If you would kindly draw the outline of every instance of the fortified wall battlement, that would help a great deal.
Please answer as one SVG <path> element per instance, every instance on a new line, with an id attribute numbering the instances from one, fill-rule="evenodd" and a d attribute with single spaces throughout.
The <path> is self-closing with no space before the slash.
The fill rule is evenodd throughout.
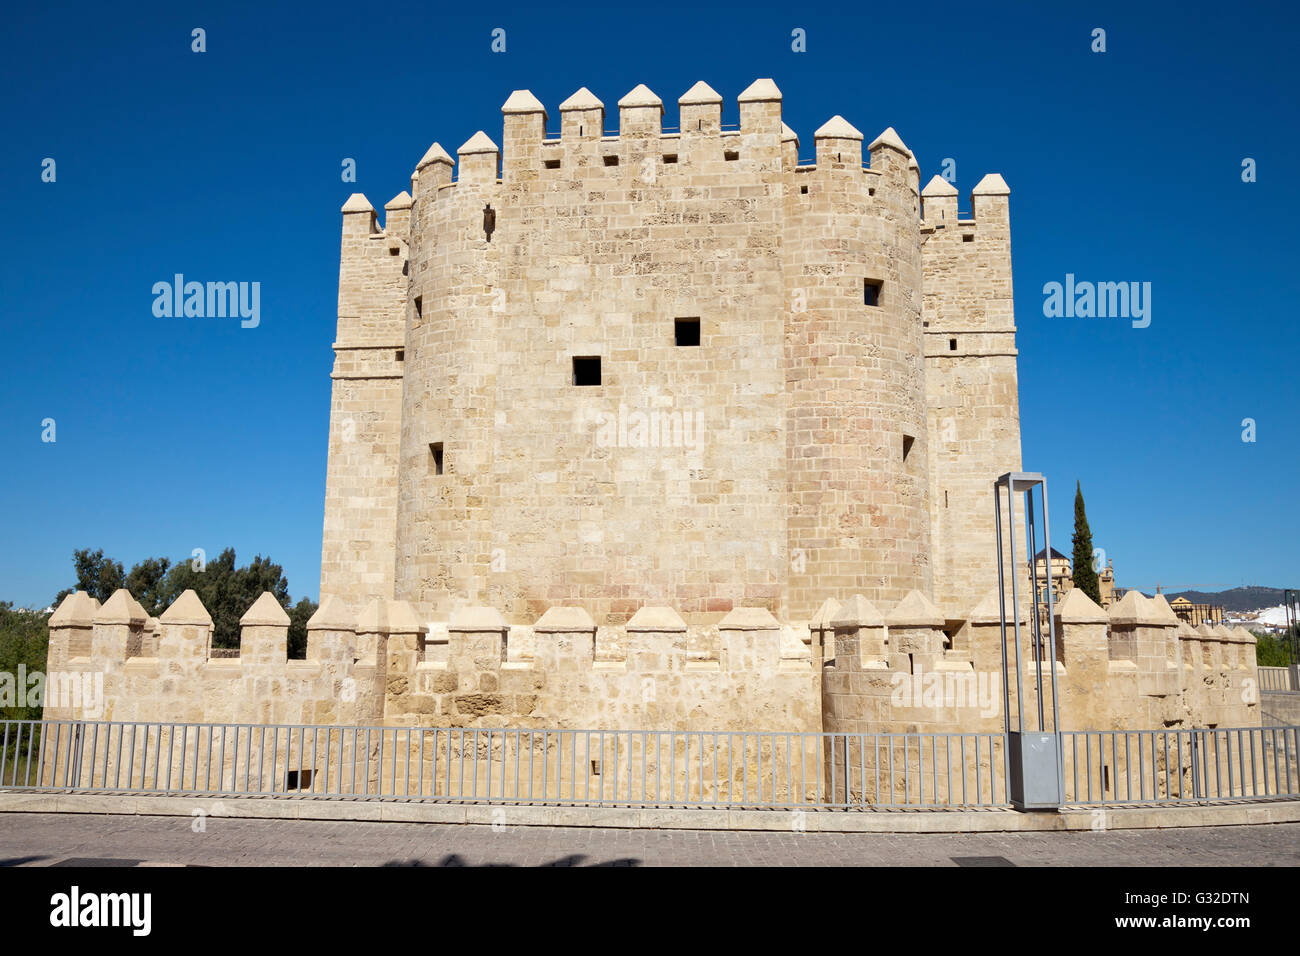
<path id="1" fill-rule="evenodd" d="M 672 608 L 642 608 L 622 627 L 598 626 L 581 607 L 551 607 L 531 626 L 510 625 L 495 608 L 457 611 L 445 630 L 429 631 L 406 601 L 373 601 L 356 616 L 338 598 L 328 597 L 308 624 L 307 659 L 286 660 L 289 618 L 268 592 L 243 616 L 239 658 L 211 657 L 212 621 L 195 593 L 187 590 L 157 621 L 151 648 L 143 612 L 124 589 L 101 607 L 80 591 L 67 597 L 50 619 L 49 673 L 103 673 L 104 699 L 100 713 L 81 706 L 46 706 L 48 719 L 426 727 L 595 728 L 608 730 L 834 732 L 999 732 L 1002 728 L 998 607 L 993 593 L 971 610 L 967 624 L 949 639 L 938 606 L 914 591 L 884 614 L 862 595 L 824 602 L 807 629 L 783 627 L 765 608 L 736 608 L 713 626 L 688 626 Z M 1107 613 L 1074 588 L 1058 607 L 1054 624 L 1062 727 L 1068 731 L 1260 725 L 1254 639 L 1247 630 L 1180 623 L 1160 596 L 1149 600 L 1132 591 Z M 1029 643 L 1020 652 L 1026 671 L 1033 665 Z M 1034 706 L 1031 680 L 1027 679 L 1027 709 Z"/>
<path id="2" fill-rule="evenodd" d="M 503 105 L 503 147 L 478 131 L 452 156 L 435 142 L 416 166 L 409 189 L 386 204 L 382 229 L 372 203 L 358 193 L 344 207 L 320 592 L 359 608 L 373 599 L 408 601 L 423 620 L 449 621 L 462 608 L 494 605 L 512 625 L 535 621 L 553 606 L 582 605 L 600 626 L 622 626 L 642 606 L 671 606 L 691 625 L 716 625 L 737 606 L 761 607 L 783 621 L 808 621 L 826 593 L 856 593 L 888 605 L 919 589 L 954 623 L 996 582 L 989 483 L 1021 465 L 1010 256 L 1009 189 L 999 174 L 986 175 L 971 192 L 972 219 L 959 219 L 956 189 L 937 177 L 922 192 L 918 161 L 891 126 L 870 142 L 843 117 L 834 116 L 814 133 L 815 162 L 800 164 L 800 138 L 782 121 L 780 90 L 760 79 L 738 96 L 738 128 L 723 128 L 723 97 L 701 82 L 679 98 L 679 131 L 664 130 L 662 100 L 642 84 L 618 101 L 618 135 L 605 136 L 605 105 L 584 87 L 560 105 L 559 139 L 547 139 L 548 111 L 529 91 L 514 91 Z M 575 361 L 599 361 L 598 384 L 579 384 Z M 699 344 L 681 344 L 678 322 L 695 323 Z"/>

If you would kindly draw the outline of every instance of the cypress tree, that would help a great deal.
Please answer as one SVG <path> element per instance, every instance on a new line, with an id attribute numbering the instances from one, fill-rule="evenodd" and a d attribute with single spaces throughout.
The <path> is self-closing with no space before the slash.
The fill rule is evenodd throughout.
<path id="1" fill-rule="evenodd" d="M 1075 587 L 1081 588 L 1088 597 L 1099 605 L 1101 600 L 1098 575 L 1093 566 L 1093 545 L 1080 484 L 1076 482 L 1074 531 L 1072 539 L 1073 547 L 1072 578 Z"/>

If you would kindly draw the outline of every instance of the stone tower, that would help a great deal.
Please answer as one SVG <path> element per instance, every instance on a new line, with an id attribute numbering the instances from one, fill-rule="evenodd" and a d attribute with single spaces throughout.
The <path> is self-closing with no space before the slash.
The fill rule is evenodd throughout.
<path id="1" fill-rule="evenodd" d="M 996 175 L 976 187 L 974 221 L 958 220 L 955 189 L 922 213 L 918 163 L 891 127 L 870 143 L 841 116 L 814 133 L 815 161 L 799 164 L 799 138 L 781 122 L 781 94 L 772 80 L 758 80 L 740 95 L 737 127 L 722 124 L 722 97 L 701 81 L 679 98 L 679 129 L 664 130 L 662 100 L 642 84 L 618 101 L 617 135 L 605 135 L 605 105 L 584 87 L 559 106 L 559 137 L 547 139 L 548 111 L 529 91 L 515 91 L 504 104 L 503 149 L 479 131 L 451 157 L 435 142 L 378 227 L 374 208 L 359 194 L 345 204 L 321 588 L 358 608 L 374 597 L 408 600 L 427 621 L 446 621 L 458 608 L 490 604 L 522 623 L 557 605 L 582 605 L 599 624 L 621 624 L 641 606 L 674 606 L 692 623 L 713 623 L 734 607 L 763 606 L 786 620 L 807 620 L 828 595 L 856 593 L 889 605 L 915 589 L 931 594 L 951 619 L 975 604 L 994 581 L 990 481 L 1020 464 L 1006 187 Z"/>

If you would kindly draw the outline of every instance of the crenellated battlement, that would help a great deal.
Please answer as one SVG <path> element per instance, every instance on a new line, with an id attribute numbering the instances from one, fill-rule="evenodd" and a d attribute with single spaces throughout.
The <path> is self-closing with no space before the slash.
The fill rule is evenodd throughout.
<path id="1" fill-rule="evenodd" d="M 454 160 L 437 141 L 417 164 L 411 178 L 411 196 L 436 204 L 462 183 L 478 190 L 532 183 L 540 188 L 579 181 L 593 188 L 636 179 L 646 186 L 680 187 L 705 170 L 744 183 L 758 170 L 779 171 L 792 186 L 796 177 L 819 171 L 849 177 L 870 197 L 887 182 L 896 183 L 914 196 L 919 196 L 919 169 L 916 160 L 891 126 L 863 151 L 864 136 L 841 116 L 834 116 L 815 133 L 816 159 L 802 164 L 798 157 L 799 138 L 781 119 L 782 93 L 770 79 L 759 79 L 738 96 L 739 123 L 723 124 L 723 97 L 701 80 L 678 98 L 679 126 L 664 127 L 664 101 L 643 83 L 617 101 L 617 130 L 605 132 L 606 105 L 584 86 L 559 105 L 559 136 L 547 137 L 548 109 L 528 90 L 515 90 L 503 105 L 502 147 L 481 129 L 459 148 Z"/>
<path id="2" fill-rule="evenodd" d="M 194 591 L 187 591 L 154 622 L 156 646 L 148 644 L 149 620 L 128 592 L 120 590 L 100 608 L 79 592 L 67 597 L 50 620 L 49 671 L 104 675 L 102 707 L 48 707 L 46 717 L 154 721 L 425 726 L 568 727 L 671 730 L 780 730 L 870 732 L 889 730 L 994 731 L 1001 727 L 1001 632 L 994 592 L 954 623 L 923 592 L 912 590 L 885 613 L 862 594 L 825 601 L 810 620 L 783 624 L 762 607 L 735 607 L 712 626 L 689 625 L 672 607 L 642 607 L 621 626 L 599 625 L 581 605 L 551 606 L 530 625 L 512 625 L 493 607 L 461 607 L 446 622 L 425 624 L 407 601 L 374 599 L 356 613 L 337 597 L 327 596 L 309 622 L 306 660 L 285 659 L 289 617 L 270 593 L 263 593 L 242 617 L 238 657 L 213 656 L 212 619 Z M 1176 726 L 1253 726 L 1259 721 L 1254 639 L 1248 632 L 1180 623 L 1163 600 L 1131 592 L 1106 613 L 1075 588 L 1057 605 L 1053 629 L 1063 725 L 1068 729 Z M 1031 669 L 1035 651 L 1023 620 L 1022 667 Z"/>

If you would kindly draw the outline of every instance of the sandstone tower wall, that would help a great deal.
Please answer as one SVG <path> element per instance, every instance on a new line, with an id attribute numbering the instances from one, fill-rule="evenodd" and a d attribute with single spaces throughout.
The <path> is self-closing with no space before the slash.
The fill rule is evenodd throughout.
<path id="1" fill-rule="evenodd" d="M 830 588 L 862 592 L 875 600 L 895 602 L 912 589 L 930 589 L 930 544 L 925 415 L 925 383 L 921 355 L 921 260 L 917 190 L 910 168 L 911 154 L 890 128 L 870 148 L 870 169 L 863 169 L 862 134 L 838 117 L 816 133 L 816 163 L 788 175 L 785 245 L 787 311 L 786 350 L 789 540 L 793 561 L 789 605 L 792 617 L 807 619 Z"/>
<path id="2" fill-rule="evenodd" d="M 870 143 L 840 116 L 813 134 L 815 161 L 800 165 L 798 137 L 781 120 L 781 91 L 762 79 L 740 94 L 738 124 L 723 123 L 723 98 L 701 82 L 678 100 L 680 128 L 664 129 L 661 99 L 641 85 L 618 102 L 617 134 L 607 135 L 605 105 L 583 88 L 559 106 L 559 137 L 547 138 L 548 111 L 530 92 L 517 90 L 505 103 L 503 148 L 479 131 L 452 157 L 435 142 L 417 166 L 410 188 L 387 205 L 383 231 L 363 196 L 346 205 L 321 590 L 357 604 L 376 598 L 409 600 L 424 620 L 447 621 L 458 608 L 492 605 L 513 622 L 533 620 L 547 607 L 581 603 L 600 624 L 620 624 L 640 606 L 673 606 L 691 623 L 713 624 L 736 606 L 757 606 L 790 621 L 807 620 L 829 590 L 892 603 L 914 589 L 933 594 L 953 626 L 989 586 L 993 538 L 986 491 L 995 475 L 1020 467 L 1006 187 L 996 175 L 976 187 L 976 219 L 958 222 L 955 198 L 927 195 L 923 222 L 918 163 L 891 127 Z M 598 384 L 583 384 L 577 363 L 599 361 Z M 698 323 L 698 345 L 679 340 L 678 323 Z"/>
<path id="3" fill-rule="evenodd" d="M 387 206 L 386 230 L 379 231 L 375 210 L 361 197 L 355 197 L 344 207 L 340 269 L 338 319 L 332 384 L 321 580 L 321 592 L 366 597 L 389 597 L 393 594 L 397 511 L 398 466 L 408 254 L 404 216 L 409 215 L 409 198 L 404 193 Z"/>
<path id="4" fill-rule="evenodd" d="M 924 342 L 930 464 L 930 504 L 934 542 L 934 599 L 948 619 L 955 619 L 998 583 L 992 549 L 995 531 L 991 485 L 997 475 L 1022 468 L 1010 247 L 1009 190 L 1000 175 L 985 176 L 972 192 L 972 218 L 959 219 L 958 190 L 936 175 L 923 192 Z"/>

